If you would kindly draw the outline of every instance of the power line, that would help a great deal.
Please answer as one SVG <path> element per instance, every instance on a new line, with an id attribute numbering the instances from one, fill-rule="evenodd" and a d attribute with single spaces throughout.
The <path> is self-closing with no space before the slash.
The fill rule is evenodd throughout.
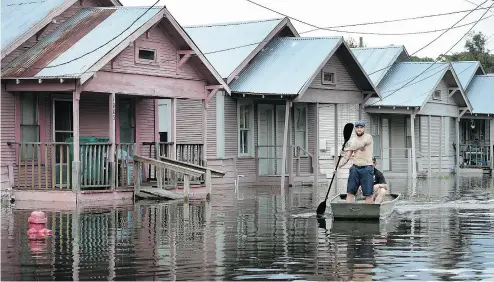
<path id="1" fill-rule="evenodd" d="M 451 15 L 459 13 L 468 12 L 472 10 L 468 9 L 467 10 L 463 10 L 444 13 L 434 14 L 430 15 L 418 16 L 414 17 L 404 18 L 389 20 L 370 22 L 359 23 L 355 24 L 351 24 L 335 26 L 329 26 L 324 28 L 335 28 L 348 27 L 359 26 L 372 25 L 385 23 L 389 23 L 405 21 L 420 19 L 435 17 L 443 16 L 447 15 Z M 313 29 L 308 31 L 300 32 L 300 34 L 307 33 L 318 30 L 320 29 Z M 477 10 L 481 10 L 486 9 L 488 8 L 481 8 Z"/>
<path id="2" fill-rule="evenodd" d="M 366 32 L 361 32 L 353 31 L 339 30 L 331 28 L 327 28 L 321 27 L 315 25 L 299 19 L 290 16 L 286 14 L 284 14 L 273 9 L 263 5 L 255 2 L 251 0 L 245 0 L 253 4 L 283 16 L 294 20 L 304 24 L 312 27 L 318 30 L 324 30 L 342 33 L 359 34 L 375 35 L 388 36 L 406 35 L 417 34 L 422 34 L 422 32 L 408 33 L 388 33 Z M 470 11 L 467 15 L 468 15 L 473 11 L 475 11 L 475 9 Z M 450 28 L 446 29 L 449 30 Z"/>
<path id="3" fill-rule="evenodd" d="M 470 28 L 454 45 L 447 51 L 443 54 L 446 54 L 450 52 L 476 25 L 486 14 L 494 5 L 494 2 L 482 15 L 476 23 L 472 26 Z M 414 80 L 420 76 L 438 62 L 438 60 L 435 60 L 432 64 L 419 74 L 416 76 L 411 80 L 401 87 L 391 93 L 392 94 L 387 95 L 380 100 L 382 100 L 392 95 L 401 89 L 402 89 L 408 85 Z M 487 2 L 489 0 L 486 0 L 486 1 L 476 7 L 479 7 Z M 375 104 L 376 103 L 371 104 L 367 106 L 371 106 Z M 459 21 L 455 24 L 456 25 Z"/>

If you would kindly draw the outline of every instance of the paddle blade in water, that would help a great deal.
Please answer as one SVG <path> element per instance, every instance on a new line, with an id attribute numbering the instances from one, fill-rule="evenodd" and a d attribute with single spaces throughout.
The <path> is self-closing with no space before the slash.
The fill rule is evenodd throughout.
<path id="1" fill-rule="evenodd" d="M 317 208 L 316 212 L 318 216 L 322 216 L 325 212 L 326 208 L 326 201 L 322 202 L 321 202 Z"/>
<path id="2" fill-rule="evenodd" d="M 343 131 L 344 140 L 347 141 L 349 140 L 352 134 L 352 132 L 354 128 L 354 124 L 352 123 L 347 123 L 344 127 L 344 133 Z"/>

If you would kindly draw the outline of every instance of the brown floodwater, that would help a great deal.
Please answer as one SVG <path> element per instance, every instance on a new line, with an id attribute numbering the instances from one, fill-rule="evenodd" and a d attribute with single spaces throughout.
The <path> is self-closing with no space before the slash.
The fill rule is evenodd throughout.
<path id="1" fill-rule="evenodd" d="M 132 206 L 55 211 L 45 210 L 48 220 L 48 228 L 53 230 L 52 236 L 40 241 L 30 240 L 26 233 L 28 226 L 27 220 L 32 210 L 22 210 L 7 202 L 2 202 L 1 245 L 1 280 L 259 280 L 485 280 L 494 280 L 494 184 L 490 176 L 475 177 L 462 176 L 412 182 L 408 180 L 390 180 L 391 192 L 403 194 L 390 218 L 377 222 L 333 221 L 330 214 L 318 221 L 315 216 L 315 208 L 324 196 L 326 188 L 321 186 L 315 199 L 312 187 L 295 187 L 289 189 L 283 202 L 277 187 L 240 188 L 237 193 L 232 187 L 215 187 L 212 202 L 151 202 L 141 201 Z M 344 185 L 340 183 L 330 192 L 330 197 L 343 189 Z"/>

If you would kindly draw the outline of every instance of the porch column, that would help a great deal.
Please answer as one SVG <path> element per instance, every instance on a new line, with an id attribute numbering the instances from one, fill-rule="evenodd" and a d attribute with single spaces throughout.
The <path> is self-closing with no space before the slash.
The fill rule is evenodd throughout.
<path id="1" fill-rule="evenodd" d="M 115 188 L 115 160 L 116 134 L 116 122 L 115 124 L 116 116 L 116 93 L 111 93 L 109 97 L 109 138 L 110 144 L 109 161 L 110 181 L 111 189 L 114 190 Z"/>
<path id="2" fill-rule="evenodd" d="M 287 142 L 288 142 L 287 155 L 288 177 L 289 175 L 288 181 L 289 187 L 293 187 L 293 171 L 294 155 L 293 144 L 294 144 L 292 136 L 293 136 L 294 129 L 294 125 L 293 114 L 289 120 L 288 130 L 287 137 L 288 135 Z M 294 109 L 290 106 L 289 111 L 293 110 Z"/>
<path id="3" fill-rule="evenodd" d="M 416 115 L 417 114 L 411 114 L 410 122 L 411 126 L 411 145 L 412 167 L 412 178 L 415 179 L 417 178 L 416 155 L 416 151 L 415 136 L 415 132 L 414 127 L 415 129 L 414 123 Z"/>
<path id="4" fill-rule="evenodd" d="M 282 166 L 281 171 L 282 169 L 281 180 L 281 191 L 282 201 L 284 201 L 285 192 L 284 188 L 286 169 L 287 152 L 288 140 L 289 121 L 290 115 L 291 101 L 287 100 L 286 103 L 285 115 L 284 126 L 283 149 L 282 147 Z"/>
<path id="5" fill-rule="evenodd" d="M 315 122 L 316 126 L 315 131 L 315 145 L 313 158 L 314 182 L 314 200 L 317 196 L 317 193 L 319 185 L 318 186 L 319 166 L 319 103 L 316 103 L 315 106 L 316 107 L 315 111 Z"/>
<path id="6" fill-rule="evenodd" d="M 207 167 L 207 133 L 208 135 L 207 131 L 208 121 L 207 123 L 208 115 L 207 117 L 208 111 L 208 103 L 207 99 L 203 99 L 202 101 L 203 107 L 203 116 L 202 114 L 203 120 L 203 150 L 202 154 L 203 160 L 203 166 L 206 167 L 206 174 L 204 175 L 205 179 L 205 184 L 207 191 L 207 195 L 206 197 L 208 200 L 211 199 L 212 188 L 211 177 L 211 172 Z"/>
<path id="7" fill-rule="evenodd" d="M 455 137 L 456 149 L 455 151 L 456 157 L 455 172 L 457 176 L 459 175 L 460 161 L 460 123 L 460 119 L 458 116 L 456 119 L 456 127 L 455 125 L 456 132 Z"/>
<path id="8" fill-rule="evenodd" d="M 171 158 L 176 160 L 177 156 L 176 150 L 177 144 L 177 128 L 176 124 L 177 104 L 177 98 L 172 98 L 170 107 L 171 109 L 171 118 L 170 141 L 171 142 L 173 143 L 171 147 L 171 153 L 170 151 Z"/>
<path id="9" fill-rule="evenodd" d="M 81 90 L 78 85 L 73 92 L 73 100 L 72 98 L 73 104 L 73 150 L 72 173 L 72 192 L 80 192 L 80 146 L 79 139 L 80 135 L 79 116 L 79 108 L 80 94 Z"/>

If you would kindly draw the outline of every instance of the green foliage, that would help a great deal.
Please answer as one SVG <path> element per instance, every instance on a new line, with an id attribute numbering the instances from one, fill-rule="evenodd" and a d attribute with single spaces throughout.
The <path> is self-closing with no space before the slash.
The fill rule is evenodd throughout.
<path id="1" fill-rule="evenodd" d="M 438 57 L 439 61 L 446 61 L 450 62 L 459 61 L 479 61 L 482 65 L 484 69 L 487 73 L 494 73 L 494 54 L 490 54 L 490 50 L 487 49 L 486 44 L 488 39 L 486 37 L 482 32 L 471 32 L 469 34 L 464 47 L 466 51 L 454 53 L 451 55 L 442 55 Z M 427 57 L 422 58 L 413 56 L 411 59 L 413 61 L 434 61 L 434 59 Z"/>

